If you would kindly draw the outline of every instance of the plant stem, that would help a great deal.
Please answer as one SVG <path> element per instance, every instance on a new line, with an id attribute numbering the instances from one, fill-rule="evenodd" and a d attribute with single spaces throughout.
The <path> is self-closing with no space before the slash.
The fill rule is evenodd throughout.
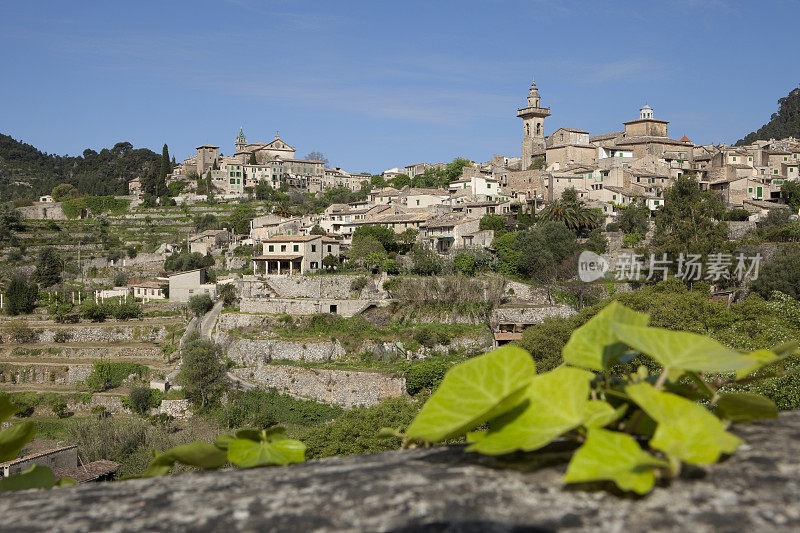
<path id="1" fill-rule="evenodd" d="M 663 386 L 667 379 L 669 373 L 667 368 L 666 367 L 662 369 L 662 371 L 653 387 L 657 390 L 660 390 Z"/>

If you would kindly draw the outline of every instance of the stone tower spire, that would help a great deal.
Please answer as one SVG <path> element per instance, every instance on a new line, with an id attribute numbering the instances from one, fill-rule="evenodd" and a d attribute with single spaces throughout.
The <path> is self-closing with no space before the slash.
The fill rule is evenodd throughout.
<path id="1" fill-rule="evenodd" d="M 239 152 L 244 150 L 247 144 L 245 135 L 241 126 L 240 130 L 237 136 L 235 144 L 236 152 Z"/>
<path id="2" fill-rule="evenodd" d="M 550 109 L 541 107 L 541 98 L 535 82 L 533 80 L 527 98 L 527 106 L 518 110 L 517 116 L 523 119 L 522 164 L 522 169 L 527 169 L 533 161 L 534 156 L 545 154 L 545 141 L 543 123 L 545 118 L 550 115 Z"/>

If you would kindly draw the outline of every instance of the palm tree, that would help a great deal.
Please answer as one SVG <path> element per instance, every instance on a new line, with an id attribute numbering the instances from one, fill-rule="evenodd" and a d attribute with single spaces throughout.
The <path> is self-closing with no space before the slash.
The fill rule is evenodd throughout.
<path id="1" fill-rule="evenodd" d="M 538 214 L 538 219 L 545 222 L 554 221 L 561 222 L 567 226 L 570 230 L 576 233 L 587 233 L 599 226 L 599 221 L 596 212 L 592 209 L 588 208 L 583 202 L 567 202 L 560 200 L 555 200 Z"/>

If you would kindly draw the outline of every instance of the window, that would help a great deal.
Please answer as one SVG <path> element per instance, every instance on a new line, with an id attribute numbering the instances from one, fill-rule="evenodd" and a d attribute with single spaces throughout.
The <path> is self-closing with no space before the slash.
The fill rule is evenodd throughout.
<path id="1" fill-rule="evenodd" d="M 735 163 L 737 161 L 737 157 L 735 156 L 734 155 L 732 159 Z"/>
<path id="2" fill-rule="evenodd" d="M 294 246 L 293 244 L 293 250 L 294 252 L 298 252 L 299 250 L 299 245 L 295 244 Z"/>
<path id="3" fill-rule="evenodd" d="M 327 245 L 327 251 L 330 252 L 331 252 L 332 248 L 331 245 Z"/>
<path id="4" fill-rule="evenodd" d="M 316 245 L 312 244 L 311 246 L 311 250 L 312 252 L 316 252 Z"/>
<path id="5" fill-rule="evenodd" d="M 778 170 L 776 168 L 773 172 L 774 174 L 778 174 Z"/>
<path id="6" fill-rule="evenodd" d="M 287 245 L 281 245 L 281 250 L 279 251 L 284 252 L 285 252 L 287 247 L 285 246 Z"/>

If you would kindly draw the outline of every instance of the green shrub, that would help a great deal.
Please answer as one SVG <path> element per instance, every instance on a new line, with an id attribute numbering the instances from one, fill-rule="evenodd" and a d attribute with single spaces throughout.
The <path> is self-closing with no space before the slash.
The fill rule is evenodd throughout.
<path id="1" fill-rule="evenodd" d="M 404 428 L 411 422 L 421 406 L 415 401 L 405 398 L 390 398 L 375 406 L 349 409 L 332 422 L 317 425 L 305 431 L 300 438 L 307 446 L 306 457 L 311 458 L 379 452 L 399 448 L 401 443 L 399 438 L 381 439 L 377 438 L 377 429 L 384 427 Z"/>
<path id="2" fill-rule="evenodd" d="M 213 416 L 221 421 L 229 428 L 255 427 L 261 429 L 267 428 L 277 424 L 292 424 L 310 426 L 334 419 L 342 414 L 343 408 L 315 401 L 296 399 L 288 395 L 279 394 L 274 388 L 268 391 L 256 390 L 229 392 L 227 401 L 219 408 L 215 410 Z"/>
<path id="3" fill-rule="evenodd" d="M 148 367 L 144 365 L 136 363 L 120 362 L 111 362 L 104 360 L 96 360 L 93 365 L 93 371 L 86 380 L 86 385 L 91 392 L 100 392 L 121 386 L 122 382 L 131 375 L 134 374 L 142 378 L 149 376 L 150 371 Z"/>
<path id="4" fill-rule="evenodd" d="M 132 387 L 127 398 L 123 398 L 123 405 L 139 415 L 144 415 L 148 413 L 149 409 L 161 405 L 162 394 L 157 390 L 145 385 Z"/>
<path id="5" fill-rule="evenodd" d="M 190 298 L 187 305 L 190 310 L 198 317 L 199 317 L 211 310 L 214 304 L 211 298 L 208 294 L 198 294 L 200 295 L 195 295 Z"/>
<path id="6" fill-rule="evenodd" d="M 395 275 L 399 273 L 399 268 L 396 261 L 393 259 L 385 259 L 381 265 L 381 269 L 388 274 Z"/>
<path id="7" fill-rule="evenodd" d="M 141 305 L 133 301 L 122 301 L 112 307 L 112 315 L 118 320 L 125 320 L 142 316 L 142 309 Z"/>
<path id="8" fill-rule="evenodd" d="M 37 336 L 36 332 L 29 326 L 25 320 L 11 320 L 5 326 L 6 332 L 16 343 L 23 344 L 35 342 Z"/>
<path id="9" fill-rule="evenodd" d="M 56 331 L 53 337 L 53 341 L 58 343 L 62 343 L 66 342 L 72 338 L 72 333 L 64 329 L 59 329 L 61 330 Z"/>
<path id="10" fill-rule="evenodd" d="M 454 258 L 453 265 L 455 271 L 471 277 L 477 273 L 477 264 L 475 258 L 471 255 L 467 253 L 460 253 Z"/>
<path id="11" fill-rule="evenodd" d="M 96 322 L 103 322 L 112 312 L 112 306 L 104 302 L 98 303 L 92 300 L 85 300 L 80 306 L 80 315 L 82 318 Z"/>
<path id="12" fill-rule="evenodd" d="M 406 389 L 409 395 L 415 395 L 423 391 L 428 390 L 432 391 L 436 389 L 447 371 L 452 365 L 452 363 L 442 358 L 429 358 L 413 364 L 409 364 L 403 373 L 406 380 Z"/>
<path id="13" fill-rule="evenodd" d="M 61 419 L 70 417 L 74 414 L 68 410 L 66 401 L 62 400 L 57 401 L 52 403 L 51 407 L 54 413 L 57 417 Z"/>
<path id="14" fill-rule="evenodd" d="M 351 281 L 350 290 L 354 292 L 359 292 L 365 288 L 367 284 L 367 278 L 364 276 L 360 276 L 355 278 Z"/>
<path id="15" fill-rule="evenodd" d="M 435 347 L 438 343 L 438 338 L 435 332 L 431 328 L 423 326 L 416 329 L 414 333 L 414 338 L 417 342 L 423 346 L 430 348 Z"/>

